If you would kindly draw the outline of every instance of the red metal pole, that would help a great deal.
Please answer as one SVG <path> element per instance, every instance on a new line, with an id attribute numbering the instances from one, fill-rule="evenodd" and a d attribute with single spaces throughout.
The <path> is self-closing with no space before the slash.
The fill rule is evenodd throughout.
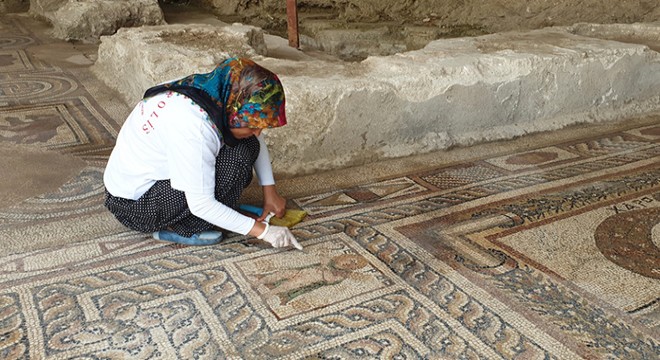
<path id="1" fill-rule="evenodd" d="M 298 21 L 297 4 L 297 0 L 287 0 L 287 28 L 288 34 L 289 46 L 296 48 L 299 48 L 299 38 Z"/>

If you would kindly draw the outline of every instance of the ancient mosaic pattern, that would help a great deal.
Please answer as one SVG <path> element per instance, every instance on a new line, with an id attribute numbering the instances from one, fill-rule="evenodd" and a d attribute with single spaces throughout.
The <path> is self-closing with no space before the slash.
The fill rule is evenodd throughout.
<path id="1" fill-rule="evenodd" d="M 660 294 L 658 245 L 660 213 L 660 126 L 650 125 L 586 139 L 439 168 L 291 200 L 312 215 L 292 230 L 305 246 L 303 251 L 272 249 L 237 235 L 218 246 L 200 248 L 169 246 L 119 226 L 103 210 L 102 168 L 117 128 L 73 74 L 33 60 L 26 48 L 39 41 L 22 27 L 7 26 L 14 20 L 1 18 L 3 33 L 0 37 L 0 138 L 3 142 L 78 155 L 89 165 L 54 192 L 39 195 L 0 211 L 0 235 L 29 238 L 39 231 L 58 237 L 81 236 L 63 245 L 0 257 L 0 359 L 119 358 L 356 359 L 655 359 L 660 352 Z"/>

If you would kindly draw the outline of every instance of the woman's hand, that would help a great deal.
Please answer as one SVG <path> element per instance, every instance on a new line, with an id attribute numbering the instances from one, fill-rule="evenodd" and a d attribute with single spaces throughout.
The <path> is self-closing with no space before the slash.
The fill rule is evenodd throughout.
<path id="1" fill-rule="evenodd" d="M 263 198 L 264 196 L 263 212 L 261 216 L 256 220 L 261 222 L 271 213 L 275 214 L 276 217 L 280 218 L 285 215 L 286 207 L 286 199 L 279 195 L 276 189 L 275 185 L 268 185 L 263 187 Z"/>

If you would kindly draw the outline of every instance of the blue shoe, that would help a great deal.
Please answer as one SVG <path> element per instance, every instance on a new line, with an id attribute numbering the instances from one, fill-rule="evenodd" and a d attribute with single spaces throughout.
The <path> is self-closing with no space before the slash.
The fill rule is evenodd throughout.
<path id="1" fill-rule="evenodd" d="M 171 231 L 164 230 L 152 233 L 153 238 L 157 240 L 171 242 L 179 244 L 197 246 L 212 245 L 217 244 L 222 241 L 223 236 L 222 232 L 216 231 L 205 231 L 195 234 L 190 237 L 185 237 Z"/>

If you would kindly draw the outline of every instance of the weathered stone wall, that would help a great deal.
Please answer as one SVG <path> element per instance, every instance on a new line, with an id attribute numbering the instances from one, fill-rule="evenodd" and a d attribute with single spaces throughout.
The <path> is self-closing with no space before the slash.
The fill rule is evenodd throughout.
<path id="1" fill-rule="evenodd" d="M 0 14 L 7 13 L 11 13 L 24 12 L 28 11 L 29 7 L 29 0 L 0 0 Z"/>
<path id="2" fill-rule="evenodd" d="M 396 21 L 413 22 L 423 22 L 429 26 L 463 26 L 479 28 L 486 32 L 495 32 L 511 30 L 530 29 L 560 25 L 569 25 L 580 22 L 601 23 L 624 23 L 660 21 L 660 2 L 656 0 L 621 0 L 615 1 L 593 0 L 449 0 L 298 0 L 298 7 L 302 15 L 321 12 L 334 14 L 337 18 L 352 22 Z M 287 1 L 279 0 L 263 0 L 259 1 L 241 0 L 191 0 L 192 3 L 212 8 L 219 14 L 230 14 L 243 13 L 248 17 L 278 20 L 284 15 Z"/>
<path id="3" fill-rule="evenodd" d="M 246 5 L 247 1 L 243 0 L 185 0 L 181 1 L 173 0 L 169 0 L 169 2 L 174 3 L 178 3 L 184 5 L 188 4 L 196 6 L 213 10 L 214 13 L 220 15 L 236 15 L 240 12 L 245 11 L 247 6 Z M 281 1 L 284 3 L 286 1 Z"/>

